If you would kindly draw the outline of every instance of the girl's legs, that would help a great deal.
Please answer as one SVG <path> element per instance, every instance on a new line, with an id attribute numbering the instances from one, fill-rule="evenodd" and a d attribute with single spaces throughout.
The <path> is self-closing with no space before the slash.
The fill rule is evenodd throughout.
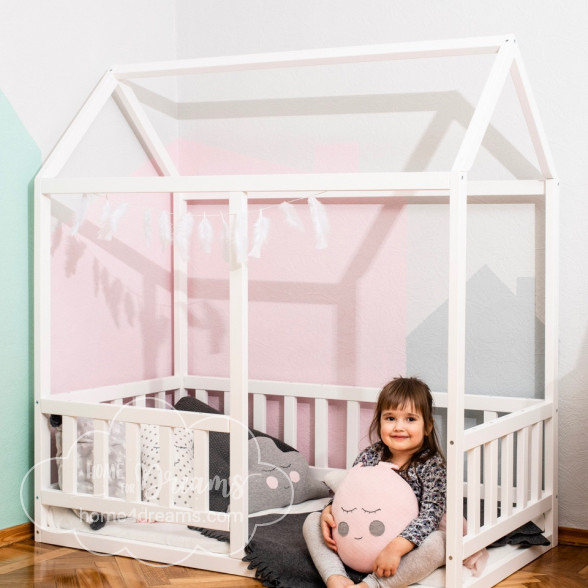
<path id="1" fill-rule="evenodd" d="M 309 514 L 304 523 L 303 528 L 303 533 L 309 552 L 317 570 L 325 583 L 329 588 L 337 586 L 353 586 L 353 581 L 347 577 L 344 566 L 338 555 L 327 546 L 323 539 L 320 524 L 321 512 L 315 512 Z"/>
<path id="2" fill-rule="evenodd" d="M 445 532 L 441 531 L 435 531 L 429 535 L 421 545 L 401 558 L 396 574 L 387 578 L 383 578 L 372 574 L 368 575 L 360 585 L 372 588 L 398 588 L 408 586 L 425 578 L 437 568 L 445 565 Z"/>

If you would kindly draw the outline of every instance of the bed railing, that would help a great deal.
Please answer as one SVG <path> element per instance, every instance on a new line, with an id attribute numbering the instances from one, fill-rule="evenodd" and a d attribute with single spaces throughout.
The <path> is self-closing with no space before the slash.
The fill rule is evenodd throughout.
<path id="1" fill-rule="evenodd" d="M 464 432 L 465 472 L 463 496 L 467 498 L 467 530 L 463 539 L 463 555 L 467 557 L 529 521 L 549 512 L 553 504 L 552 486 L 546 473 L 550 466 L 544 448 L 553 414 L 553 406 L 549 401 L 521 398 L 506 398 L 466 395 L 464 404 L 467 409 L 481 411 L 489 420 Z M 191 394 L 206 402 L 210 396 L 220 397 L 220 407 L 228 414 L 230 399 L 228 379 L 189 376 L 182 379 L 172 377 L 72 393 L 41 401 L 43 414 L 62 414 L 64 447 L 73 447 L 77 433 L 76 418 L 92 418 L 97 432 L 105 434 L 113 418 L 124 423 L 126 440 L 125 459 L 127 464 L 140 463 L 140 424 L 153 424 L 159 427 L 162 451 L 162 471 L 173 471 L 172 436 L 174 427 L 188 427 L 194 431 L 196 475 L 208 480 L 208 436 L 211 431 L 229 432 L 229 416 L 179 412 L 156 407 L 170 407 L 183 396 Z M 317 475 L 330 468 L 328 424 L 330 403 L 336 401 L 344 404 L 346 467 L 350 466 L 359 449 L 361 403 L 376 402 L 379 389 L 249 380 L 249 389 L 252 407 L 252 426 L 265 432 L 268 426 L 268 401 L 277 397 L 280 401 L 283 439 L 289 444 L 297 446 L 299 403 L 312 398 L 315 425 L 310 452 Z M 152 518 L 227 531 L 231 524 L 228 514 L 208 511 L 207 493 L 198 493 L 190 508 L 175 507 L 169 489 L 161 491 L 158 504 L 142 502 L 138 474 L 130 465 L 127 474 L 127 492 L 124 500 L 108 497 L 108 479 L 97 476 L 93 497 L 77 492 L 75 454 L 71 452 L 63 457 L 63 491 L 45 489 L 42 494 L 43 504 L 107 512 L 115 511 L 133 516 L 138 512 L 145 512 Z M 108 471 L 108 443 L 98 435 L 95 450 L 95 465 L 103 471 Z M 447 394 L 434 393 L 435 406 L 446 408 Z M 84 398 L 101 398 L 101 405 L 83 403 Z M 341 449 L 341 439 L 336 439 L 337 445 Z"/>

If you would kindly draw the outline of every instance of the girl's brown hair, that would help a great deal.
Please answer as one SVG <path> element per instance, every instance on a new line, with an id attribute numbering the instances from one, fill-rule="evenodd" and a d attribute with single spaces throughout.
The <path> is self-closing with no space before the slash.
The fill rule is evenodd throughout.
<path id="1" fill-rule="evenodd" d="M 379 395 L 373 419 L 369 429 L 369 436 L 370 442 L 381 441 L 380 430 L 381 414 L 388 410 L 393 410 L 411 407 L 423 417 L 425 428 L 425 434 L 422 446 L 411 458 L 410 465 L 421 463 L 435 455 L 439 455 L 444 459 L 435 426 L 433 414 L 433 402 L 431 392 L 427 384 L 415 377 L 397 377 L 384 386 Z M 388 448 L 385 444 L 382 459 L 387 460 L 392 457 Z"/>

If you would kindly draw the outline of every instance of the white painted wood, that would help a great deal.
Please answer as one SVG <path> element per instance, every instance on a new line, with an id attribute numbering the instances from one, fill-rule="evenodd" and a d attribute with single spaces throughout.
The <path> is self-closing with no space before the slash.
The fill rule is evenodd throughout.
<path id="1" fill-rule="evenodd" d="M 462 538 L 462 514 L 464 467 L 463 459 L 464 451 L 464 432 L 465 338 L 466 278 L 467 192 L 467 181 L 465 173 L 456 172 L 452 174 L 452 185 L 450 199 L 449 285 L 448 348 L 448 402 L 452 409 L 448 413 L 447 435 L 448 439 L 447 454 L 448 473 L 447 504 L 446 579 L 448 586 L 459 586 L 462 582 L 462 563 L 464 556 Z"/>
<path id="2" fill-rule="evenodd" d="M 517 474 L 516 478 L 517 482 L 517 510 L 527 506 L 529 497 L 529 472 L 530 466 L 529 462 L 531 458 L 530 451 L 529 432 L 529 428 L 527 427 L 517 432 Z"/>
<path id="3" fill-rule="evenodd" d="M 464 434 L 464 445 L 466 451 L 476 446 L 485 444 L 496 438 L 502 437 L 523 428 L 550 418 L 553 405 L 549 402 L 544 402 L 532 408 L 527 408 L 505 416 L 498 420 L 482 424 L 467 430 Z"/>
<path id="4" fill-rule="evenodd" d="M 77 390 L 64 393 L 50 395 L 54 400 L 81 401 L 88 401 L 90 398 L 92 402 L 106 402 L 117 399 L 131 398 L 137 396 L 145 395 L 162 391 L 175 389 L 181 387 L 181 379 L 173 376 L 126 383 L 115 385 Z"/>
<path id="5" fill-rule="evenodd" d="M 73 533 L 65 533 L 61 530 L 56 532 L 46 530 L 39 530 L 40 540 L 45 542 L 83 550 L 91 550 L 96 553 L 113 553 L 140 559 L 144 561 L 156 561 L 165 564 L 178 565 L 249 577 L 253 577 L 253 571 L 247 569 L 247 563 L 228 557 L 224 554 L 202 553 L 198 550 L 179 548 L 156 543 L 142 542 L 105 536 L 91 531 L 87 532 L 77 531 Z"/>
<path id="6" fill-rule="evenodd" d="M 197 413 L 182 411 L 176 411 L 161 409 L 136 407 L 132 405 L 116 406 L 106 404 L 78 403 L 45 399 L 41 401 L 41 411 L 46 414 L 59 414 L 77 418 L 82 417 L 109 420 L 116 420 L 120 422 L 132 422 L 140 424 L 149 424 L 173 427 L 185 427 L 220 432 L 229 432 L 229 418 L 224 415 Z"/>
<path id="7" fill-rule="evenodd" d="M 194 481 L 195 489 L 193 497 L 194 500 L 192 508 L 198 511 L 205 511 L 209 510 L 209 494 L 208 490 L 210 482 L 209 457 L 209 436 L 208 432 L 196 430 L 193 434 L 194 438 Z"/>
<path id="8" fill-rule="evenodd" d="M 108 421 L 95 419 L 93 422 L 94 430 L 93 457 L 93 470 L 92 474 L 94 495 L 100 497 L 107 497 L 109 493 L 109 425 Z"/>
<path id="9" fill-rule="evenodd" d="M 547 179 L 557 178 L 557 176 L 554 163 L 538 109 L 525 68 L 520 50 L 517 46 L 514 56 L 514 62 L 510 72 L 516 92 L 523 112 L 538 161 L 542 175 Z"/>
<path id="10" fill-rule="evenodd" d="M 175 404 L 182 398 L 189 396 L 188 390 L 185 389 L 185 388 L 181 388 L 176 390 L 173 392 L 174 405 Z"/>
<path id="11" fill-rule="evenodd" d="M 498 454 L 498 439 L 492 441 L 484 445 L 484 526 L 495 524 L 497 519 L 498 503 L 498 471 L 499 467 Z"/>
<path id="12" fill-rule="evenodd" d="M 481 448 L 478 446 L 467 452 L 467 531 L 468 535 L 477 534 L 480 528 L 480 503 L 481 497 L 480 493 L 481 485 Z"/>
<path id="13" fill-rule="evenodd" d="M 346 467 L 349 468 L 352 466 L 354 461 L 357 456 L 359 449 L 359 443 L 360 435 L 359 431 L 360 415 L 360 404 L 356 401 L 348 401 L 346 409 L 346 430 L 347 434 L 346 445 Z"/>
<path id="14" fill-rule="evenodd" d="M 163 426 L 159 428 L 159 465 L 161 472 L 161 476 L 159 482 L 160 489 L 159 504 L 164 507 L 169 508 L 173 507 L 173 475 L 174 469 L 172 428 Z"/>
<path id="15" fill-rule="evenodd" d="M 502 437 L 501 448 L 501 517 L 508 518 L 512 514 L 514 498 L 514 432 Z"/>
<path id="16" fill-rule="evenodd" d="M 314 466 L 324 468 L 328 468 L 329 438 L 329 428 L 328 405 L 328 400 L 317 398 L 314 403 L 315 409 L 315 424 L 314 431 L 315 435 L 314 444 Z"/>
<path id="17" fill-rule="evenodd" d="M 62 456 L 62 476 L 61 485 L 64 492 L 73 493 L 77 492 L 77 419 L 67 416 L 63 416 L 62 421 L 62 445 L 63 449 Z"/>
<path id="18" fill-rule="evenodd" d="M 147 395 L 139 395 L 134 397 L 133 402 L 135 406 L 140 408 L 148 406 L 147 405 Z"/>
<path id="19" fill-rule="evenodd" d="M 483 416 L 483 422 L 486 423 L 494 420 L 498 418 L 498 413 L 495 411 L 484 411 Z"/>
<path id="20" fill-rule="evenodd" d="M 284 399 L 284 441 L 291 446 L 296 447 L 297 443 L 298 417 L 297 419 L 297 401 L 296 397 L 290 396 L 286 396 Z"/>
<path id="21" fill-rule="evenodd" d="M 514 58 L 515 43 L 513 38 L 507 38 L 502 44 L 495 59 L 494 63 L 471 119 L 452 168 L 455 171 L 469 171 L 472 167 L 490 122 Z"/>
<path id="22" fill-rule="evenodd" d="M 35 520 L 38 525 L 47 525 L 47 513 L 39 498 L 42 489 L 48 487 L 51 481 L 51 438 L 47 418 L 40 410 L 41 399 L 51 394 L 51 227 L 51 200 L 41 193 L 39 187 L 39 179 L 34 180 L 34 301 L 33 317 L 34 331 L 34 432 L 35 436 L 34 447 L 34 456 L 36 467 L 34 471 Z"/>
<path id="23" fill-rule="evenodd" d="M 44 504 L 69 508 L 73 508 L 101 512 L 115 512 L 123 516 L 184 525 L 193 524 L 203 527 L 218 530 L 229 531 L 229 514 L 213 511 L 198 511 L 186 508 L 170 507 L 144 502 L 129 502 L 116 498 L 109 497 L 99 498 L 89 494 L 79 494 L 62 492 L 58 490 L 47 489 L 42 492 L 41 497 Z"/>
<path id="24" fill-rule="evenodd" d="M 125 500 L 129 502 L 139 502 L 141 499 L 141 432 L 140 425 L 136 423 L 127 423 L 125 425 Z"/>
<path id="25" fill-rule="evenodd" d="M 249 384 L 249 393 L 279 396 L 291 395 L 300 398 L 321 398 L 331 400 L 337 400 L 365 402 L 376 402 L 380 389 L 375 387 L 361 387 L 334 385 L 298 383 L 270 380 L 260 380 L 250 379 Z M 544 401 L 537 399 L 496 396 L 466 395 L 464 397 L 464 407 L 469 410 L 489 410 L 505 412 L 512 412 L 540 405 Z M 211 390 L 225 390 L 229 388 L 229 378 L 188 375 L 185 379 L 187 387 L 192 388 L 202 387 Z M 448 408 L 448 396 L 446 392 L 438 392 L 432 391 L 435 406 L 441 408 Z"/>
<path id="26" fill-rule="evenodd" d="M 173 250 L 173 336 L 174 341 L 173 350 L 173 363 L 174 375 L 182 377 L 188 373 L 188 259 L 182 256 L 181 249 L 176 245 L 174 239 Z M 187 203 L 181 194 L 174 194 L 172 208 L 172 227 L 174 238 L 179 224 L 183 216 L 187 211 Z"/>
<path id="27" fill-rule="evenodd" d="M 530 452 L 533 457 L 530 461 L 530 500 L 534 501 L 539 499 L 542 495 L 543 461 L 543 423 L 536 423 L 530 427 Z"/>
<path id="28" fill-rule="evenodd" d="M 138 177 L 84 178 L 40 178 L 40 186 L 43 193 L 50 194 L 111 193 L 172 193 L 176 192 L 189 193 L 203 192 L 202 199 L 210 200 L 210 193 L 216 192 L 225 193 L 238 192 L 315 192 L 345 190 L 438 189 L 449 189 L 449 173 L 439 172 L 363 173 L 248 175 L 159 177 L 154 176 Z M 284 195 L 276 195 L 275 199 L 284 199 Z"/>
<path id="29" fill-rule="evenodd" d="M 230 556 L 241 559 L 248 536 L 248 495 L 246 491 L 234 492 L 235 488 L 245 488 L 248 472 L 248 452 L 247 448 L 248 434 L 247 424 L 248 420 L 248 269 L 246 263 L 238 263 L 234 243 L 237 218 L 241 217 L 246 223 L 247 215 L 247 195 L 241 192 L 235 192 L 230 195 L 229 205 L 231 241 L 229 288 L 230 326 L 230 390 L 231 394 L 230 405 L 230 483 L 231 487 L 230 514 Z"/>
<path id="30" fill-rule="evenodd" d="M 231 397 L 231 393 L 229 391 L 225 391 L 223 394 L 223 404 L 224 414 L 230 414 Z"/>
<path id="31" fill-rule="evenodd" d="M 38 177 L 54 177 L 59 173 L 79 144 L 112 94 L 118 82 L 109 70 L 101 79 L 59 141 L 57 145 L 45 161 L 38 173 Z"/>
<path id="32" fill-rule="evenodd" d="M 509 36 L 488 37 L 414 42 L 404 43 L 319 49 L 274 53 L 268 53 L 204 58 L 130 65 L 117 65 L 112 69 L 118 79 L 130 79 L 139 77 L 172 76 L 275 68 L 296 67 L 405 59 L 444 57 L 495 53 Z"/>
<path id="33" fill-rule="evenodd" d="M 266 396 L 262 394 L 253 394 L 253 427 L 258 430 L 263 432 L 267 432 L 267 403 Z"/>
<path id="34" fill-rule="evenodd" d="M 481 527 L 480 534 L 470 537 L 469 535 L 465 537 L 463 542 L 464 556 L 465 558 L 519 527 L 537 516 L 541 515 L 548 510 L 550 501 L 547 497 L 537 502 L 529 504 L 527 507 L 516 511 L 507 519 L 498 521 L 495 525 Z M 447 586 L 451 585 L 447 582 Z"/>
<path id="35" fill-rule="evenodd" d="M 558 391 L 559 333 L 559 271 L 559 227 L 560 223 L 559 204 L 560 192 L 558 179 L 545 181 L 545 211 L 546 219 L 545 254 L 545 398 L 551 400 L 553 409 L 551 419 L 546 422 L 545 429 L 545 464 L 546 492 L 551 493 L 552 499 L 552 507 L 546 522 L 546 531 L 552 533 L 554 546 L 558 544 Z"/>
<path id="36" fill-rule="evenodd" d="M 172 158 L 157 132 L 153 126 L 141 103 L 137 98 L 133 90 L 127 85 L 123 83 L 118 83 L 114 89 L 113 96 L 122 113 L 128 121 L 132 129 L 137 137 L 150 160 L 155 166 L 160 175 L 167 175 L 176 176 L 180 175 L 178 170 Z"/>
<path id="37" fill-rule="evenodd" d="M 197 389 L 195 393 L 195 397 L 199 400 L 203 402 L 208 403 L 208 401 L 209 395 L 207 390 L 203 389 Z M 227 378 L 226 381 L 226 386 L 220 389 L 223 389 L 228 388 L 229 383 Z"/>

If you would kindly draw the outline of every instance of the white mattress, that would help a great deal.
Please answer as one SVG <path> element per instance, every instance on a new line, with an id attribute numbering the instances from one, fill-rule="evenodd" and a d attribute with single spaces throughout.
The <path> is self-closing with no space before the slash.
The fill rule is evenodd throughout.
<path id="1" fill-rule="evenodd" d="M 58 507 L 53 507 L 49 509 L 48 525 L 53 530 L 59 529 L 65 532 L 78 532 L 77 537 L 83 545 L 83 534 L 102 535 L 137 541 L 190 549 L 206 553 L 228 554 L 230 544 L 206 537 L 195 531 L 189 530 L 187 526 L 161 522 L 155 523 L 148 523 L 136 522 L 133 518 L 107 522 L 103 528 L 95 531 L 90 530 L 87 524 L 80 520 L 72 510 Z M 277 509 L 258 512 L 255 516 L 277 513 L 290 514 L 316 511 L 322 509 L 329 499 L 323 498 L 304 502 L 298 505 L 294 505 L 287 509 Z M 417 584 L 412 585 L 422 588 L 445 588 L 445 567 L 436 570 L 426 578 Z M 489 549 L 488 566 L 503 556 L 505 550 L 511 551 L 517 548 L 512 546 Z M 471 576 L 471 571 L 464 567 L 464 580 Z"/>

